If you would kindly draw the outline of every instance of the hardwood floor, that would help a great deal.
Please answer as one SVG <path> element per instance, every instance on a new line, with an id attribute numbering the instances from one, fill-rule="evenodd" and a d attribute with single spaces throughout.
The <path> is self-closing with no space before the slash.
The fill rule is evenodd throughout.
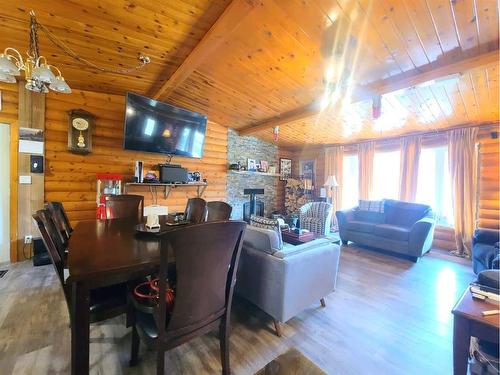
<path id="1" fill-rule="evenodd" d="M 456 261 L 435 251 L 421 259 L 418 264 L 350 246 L 343 247 L 337 291 L 326 298 L 326 308 L 320 308 L 320 301 L 283 326 L 283 337 L 279 338 L 274 334 L 272 319 L 245 301 L 237 300 L 233 309 L 231 344 L 231 365 L 233 374 L 252 374 L 290 347 L 296 347 L 329 374 L 452 374 L 452 322 L 451 309 L 474 275 L 466 261 Z M 70 334 L 67 308 L 55 273 L 51 266 L 33 268 L 29 261 L 8 266 L 10 270 L 0 281 L 0 373 L 5 374 L 49 374 L 69 372 Z M 91 374 L 155 374 L 155 353 L 147 350 L 141 345 L 141 363 L 135 368 L 128 368 L 131 333 L 124 326 L 124 318 L 120 317 L 91 327 Z M 219 374 L 220 369 L 218 341 L 213 333 L 169 352 L 167 356 L 167 367 L 172 374 Z"/>

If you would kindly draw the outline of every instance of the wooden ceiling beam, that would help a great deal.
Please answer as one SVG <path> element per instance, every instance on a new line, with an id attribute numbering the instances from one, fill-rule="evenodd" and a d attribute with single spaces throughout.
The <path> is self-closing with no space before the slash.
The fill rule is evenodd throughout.
<path id="1" fill-rule="evenodd" d="M 155 99 L 169 97 L 176 88 L 189 77 L 198 66 L 205 62 L 210 55 L 237 27 L 252 11 L 257 8 L 258 3 L 257 0 L 233 0 L 226 8 L 221 15 L 178 68 L 160 88 L 148 94 Z M 151 90 L 154 90 L 154 85 Z"/>
<path id="2" fill-rule="evenodd" d="M 364 101 L 373 98 L 374 95 L 381 95 L 421 84 L 433 80 L 453 74 L 466 72 L 475 69 L 493 64 L 499 62 L 499 49 L 474 56 L 461 57 L 461 59 L 450 62 L 445 62 L 437 61 L 407 72 L 396 75 L 383 80 L 378 80 L 363 86 L 359 86 L 354 90 L 352 102 Z M 320 107 L 319 102 L 314 102 L 307 105 L 279 115 L 252 124 L 238 130 L 240 135 L 249 135 L 276 126 L 282 126 L 295 121 L 305 119 L 319 113 Z"/>

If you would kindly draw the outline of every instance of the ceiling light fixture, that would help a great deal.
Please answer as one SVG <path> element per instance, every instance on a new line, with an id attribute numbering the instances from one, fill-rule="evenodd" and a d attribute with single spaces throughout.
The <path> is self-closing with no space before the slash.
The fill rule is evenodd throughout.
<path id="1" fill-rule="evenodd" d="M 50 65 L 45 57 L 39 54 L 37 28 L 38 24 L 33 11 L 30 11 L 30 26 L 29 45 L 27 53 L 27 58 L 24 60 L 22 54 L 16 49 L 9 47 L 5 49 L 3 54 L 0 54 L 0 81 L 8 83 L 16 83 L 15 76 L 20 76 L 20 72 L 24 70 L 24 77 L 26 81 L 25 87 L 28 90 L 40 93 L 45 93 L 49 92 L 49 88 L 54 91 L 62 93 L 71 93 L 71 89 L 64 79 L 60 71 L 57 67 Z M 57 76 L 52 72 L 56 70 Z"/>
<path id="2" fill-rule="evenodd" d="M 122 74 L 127 74 L 140 69 L 151 62 L 150 57 L 140 54 L 138 58 L 140 64 L 131 68 L 121 68 L 117 69 L 101 67 L 82 57 L 68 47 L 61 41 L 54 36 L 47 28 L 36 20 L 34 11 L 30 11 L 30 23 L 29 44 L 27 54 L 27 58 L 24 60 L 22 54 L 15 48 L 7 47 L 0 56 L 0 82 L 11 83 L 16 83 L 15 77 L 20 75 L 23 70 L 26 82 L 25 86 L 28 90 L 40 93 L 48 93 L 49 89 L 61 93 L 71 93 L 71 89 L 64 79 L 60 70 L 53 65 L 49 64 L 46 58 L 39 53 L 38 34 L 39 29 L 43 32 L 52 43 L 59 48 L 70 57 L 91 68 L 103 72 Z"/>

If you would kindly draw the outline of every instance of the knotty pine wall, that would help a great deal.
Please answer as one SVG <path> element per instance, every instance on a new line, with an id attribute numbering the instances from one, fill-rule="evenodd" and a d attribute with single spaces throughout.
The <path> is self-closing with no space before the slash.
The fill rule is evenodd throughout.
<path id="1" fill-rule="evenodd" d="M 142 160 L 145 164 L 145 172 L 152 170 L 155 165 L 165 161 L 165 157 L 159 154 L 145 153 L 123 150 L 123 132 L 125 101 L 123 96 L 105 94 L 87 91 L 74 90 L 70 95 L 56 94 L 52 93 L 47 95 L 46 110 L 46 154 L 45 197 L 46 201 L 54 200 L 63 202 L 73 226 L 80 220 L 94 219 L 96 211 L 96 173 L 122 173 L 125 181 L 133 181 L 135 160 Z M 203 196 L 207 200 L 226 200 L 227 141 L 227 129 L 210 121 L 207 126 L 206 140 L 203 159 L 174 157 L 171 162 L 179 164 L 191 171 L 199 171 L 209 184 Z M 72 109 L 83 109 L 97 116 L 93 134 L 93 149 L 91 154 L 87 155 L 74 154 L 67 151 L 68 111 Z M 173 189 L 167 200 L 164 200 L 162 190 L 158 189 L 158 204 L 167 205 L 170 212 L 184 210 L 188 197 L 196 197 L 196 187 Z M 145 205 L 153 203 L 149 189 L 138 187 L 129 189 L 129 193 L 145 195 Z"/>
<path id="2" fill-rule="evenodd" d="M 498 138 L 494 139 L 491 136 L 491 132 L 495 129 L 481 129 L 479 133 L 479 168 L 478 173 L 479 177 L 478 208 L 478 219 L 477 226 L 483 228 L 500 229 L 500 193 L 499 195 L 500 183 L 499 174 L 500 156 L 499 151 L 500 143 Z"/>

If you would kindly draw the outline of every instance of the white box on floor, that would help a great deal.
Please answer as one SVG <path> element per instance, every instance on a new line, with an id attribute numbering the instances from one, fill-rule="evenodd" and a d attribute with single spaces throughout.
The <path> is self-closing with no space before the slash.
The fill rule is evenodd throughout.
<path id="1" fill-rule="evenodd" d="M 168 207 L 166 206 L 154 205 L 144 206 L 144 216 L 153 215 L 160 215 L 158 216 L 164 215 L 168 215 Z"/>

